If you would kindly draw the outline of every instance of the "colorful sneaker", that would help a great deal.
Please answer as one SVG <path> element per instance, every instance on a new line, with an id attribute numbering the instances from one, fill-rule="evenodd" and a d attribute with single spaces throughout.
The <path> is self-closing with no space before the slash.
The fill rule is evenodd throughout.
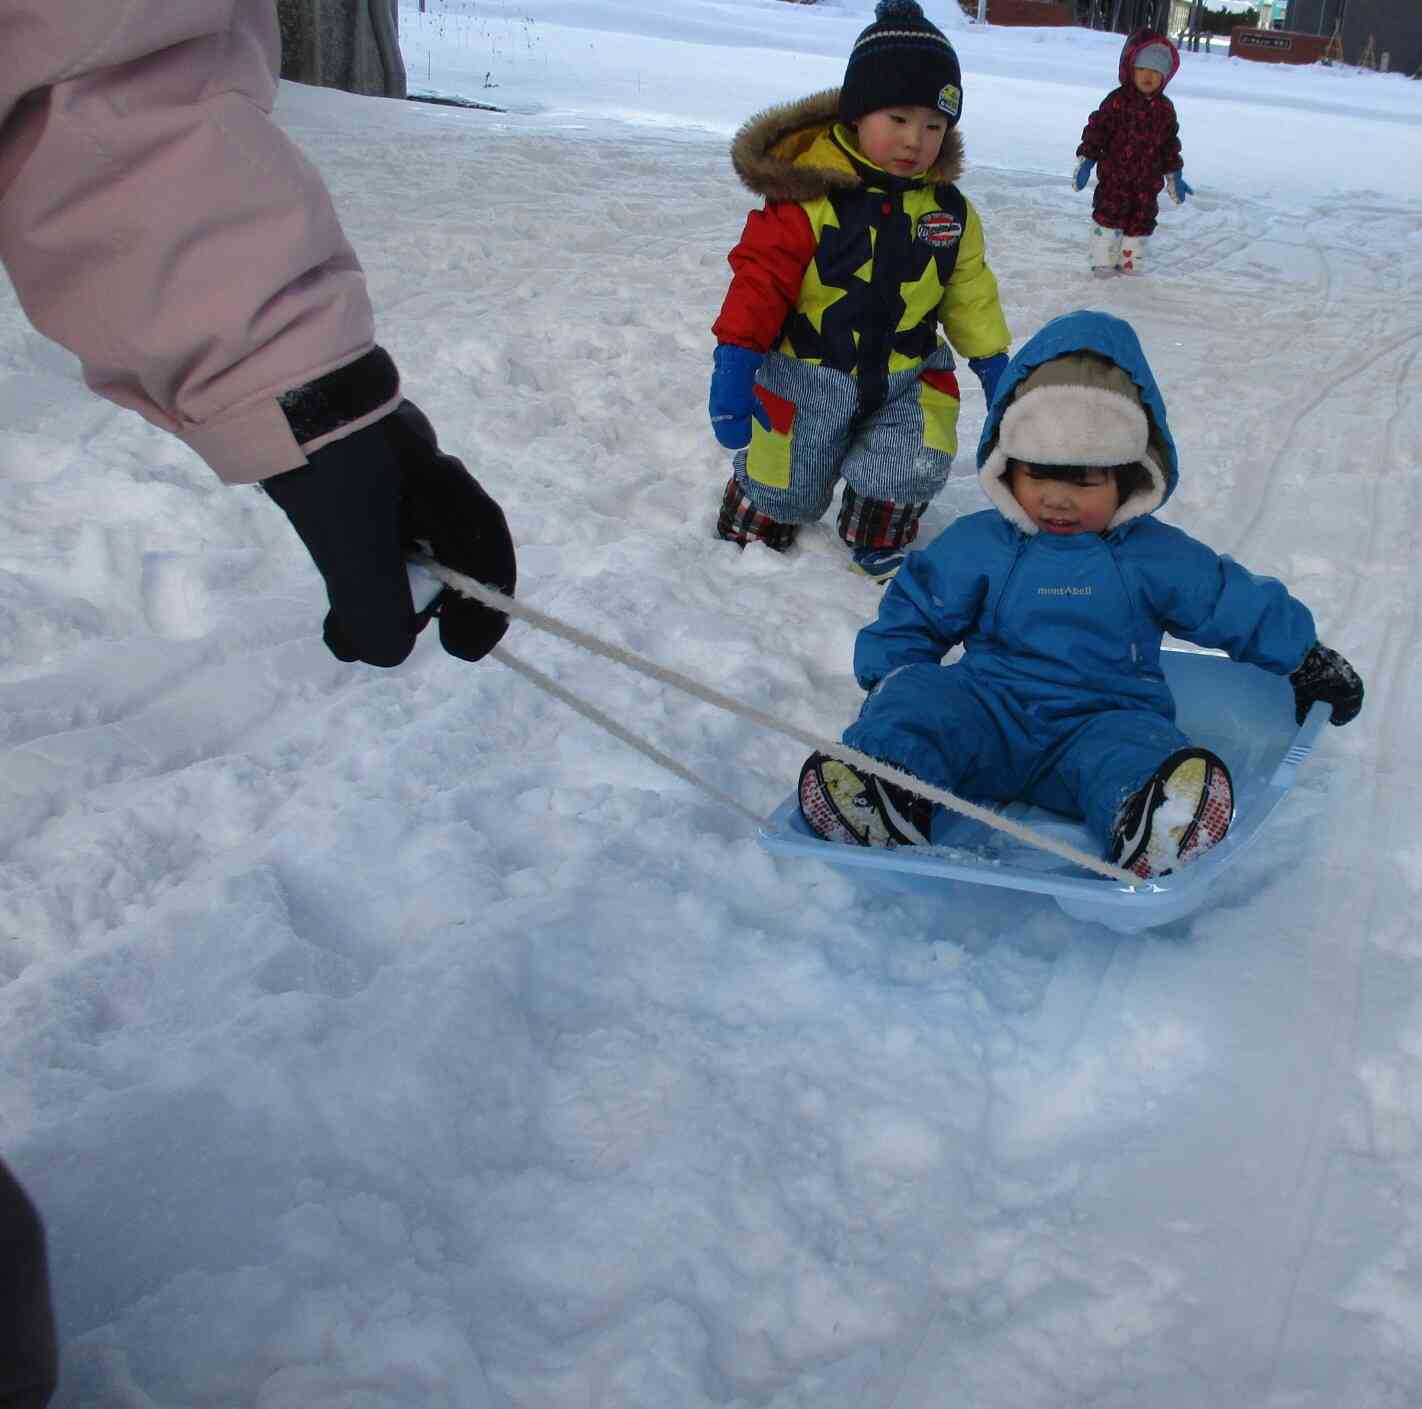
<path id="1" fill-rule="evenodd" d="M 1172 870 L 1199 857 L 1225 837 L 1233 819 L 1234 808 L 1232 782 L 1227 767 L 1216 755 L 1204 749 L 1186 748 L 1170 756 L 1143 786 L 1128 798 L 1118 815 L 1108 860 L 1145 880 L 1170 874 Z"/>
<path id="2" fill-rule="evenodd" d="M 800 811 L 810 829 L 822 839 L 859 846 L 876 847 L 929 844 L 933 804 L 910 791 L 870 775 L 861 774 L 848 764 L 816 751 L 804 762 L 799 779 L 798 794 Z"/>
<path id="3" fill-rule="evenodd" d="M 879 585 L 883 585 L 893 578 L 905 561 L 908 550 L 904 547 L 882 548 L 859 547 L 852 550 L 852 569 L 868 577 Z"/>

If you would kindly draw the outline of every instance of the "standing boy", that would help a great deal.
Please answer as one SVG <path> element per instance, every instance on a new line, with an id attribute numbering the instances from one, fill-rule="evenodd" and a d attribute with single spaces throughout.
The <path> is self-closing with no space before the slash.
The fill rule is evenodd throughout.
<path id="1" fill-rule="evenodd" d="M 718 518 L 718 536 L 743 545 L 756 540 L 780 551 L 790 546 L 800 526 L 824 515 L 839 479 L 845 481 L 837 527 L 857 569 L 883 583 L 896 571 L 928 503 L 947 481 L 956 448 L 960 395 L 951 348 L 938 335 L 939 325 L 979 378 L 989 403 L 1010 343 L 977 212 L 953 184 L 962 169 L 960 68 L 952 46 L 912 0 L 879 0 L 875 22 L 860 33 L 840 87 L 764 112 L 743 126 L 732 147 L 733 162 L 745 185 L 765 198 L 729 257 L 734 277 L 713 330 L 718 341 L 710 393 L 711 426 L 722 445 L 737 452 Z"/>

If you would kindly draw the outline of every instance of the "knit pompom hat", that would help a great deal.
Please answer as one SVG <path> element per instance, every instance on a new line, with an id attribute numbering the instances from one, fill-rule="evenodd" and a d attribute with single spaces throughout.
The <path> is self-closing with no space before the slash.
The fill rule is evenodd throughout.
<path id="1" fill-rule="evenodd" d="M 992 502 L 1010 521 L 1030 534 L 1038 530 L 1012 493 L 1006 476 L 1009 459 L 1033 464 L 1112 467 L 1139 463 L 1147 473 L 1149 482 L 1122 501 L 1108 528 L 1157 509 L 1165 499 L 1168 453 L 1150 421 L 1131 375 L 1105 357 L 1085 351 L 1060 356 L 1037 366 L 1018 385 L 1001 417 L 996 444 L 983 464 L 979 479 Z"/>
<path id="2" fill-rule="evenodd" d="M 957 55 L 943 33 L 925 17 L 916 0 L 879 0 L 875 10 L 875 21 L 859 35 L 849 58 L 840 94 L 839 119 L 850 125 L 866 114 L 890 107 L 921 106 L 938 110 L 945 115 L 949 129 L 957 125 L 962 107 L 961 73 Z"/>

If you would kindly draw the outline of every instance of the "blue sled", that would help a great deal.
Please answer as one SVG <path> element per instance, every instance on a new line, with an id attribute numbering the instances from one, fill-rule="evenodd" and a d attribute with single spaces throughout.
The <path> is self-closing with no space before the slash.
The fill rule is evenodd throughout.
<path id="1" fill-rule="evenodd" d="M 1298 766 L 1308 757 L 1330 710 L 1316 703 L 1302 727 L 1295 724 L 1293 691 L 1287 679 L 1212 653 L 1167 648 L 1160 659 L 1176 701 L 1178 725 L 1193 741 L 1218 753 L 1229 765 L 1236 792 L 1236 818 L 1227 838 L 1199 860 L 1159 880 L 1128 888 L 954 812 L 937 810 L 932 848 L 870 849 L 827 842 L 813 835 L 802 821 L 793 793 L 762 826 L 758 840 L 771 853 L 816 860 L 857 872 L 864 882 L 899 890 L 943 894 L 955 883 L 983 884 L 1050 895 L 1067 915 L 1127 934 L 1166 924 L 1188 915 L 1207 901 L 1217 876 L 1237 859 L 1292 787 Z M 1091 854 L 1098 846 L 1080 823 L 1035 806 L 1013 803 L 1000 808 L 1001 813 Z"/>

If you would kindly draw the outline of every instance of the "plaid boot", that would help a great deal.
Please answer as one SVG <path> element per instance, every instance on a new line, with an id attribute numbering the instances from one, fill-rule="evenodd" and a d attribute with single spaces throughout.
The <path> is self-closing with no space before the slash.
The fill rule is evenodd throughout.
<path id="1" fill-rule="evenodd" d="M 717 521 L 717 537 L 745 546 L 752 541 L 758 541 L 777 551 L 783 552 L 793 544 L 798 531 L 798 525 L 781 523 L 758 511 L 733 475 L 727 484 Z"/>
<path id="2" fill-rule="evenodd" d="M 837 526 L 840 536 L 852 550 L 852 567 L 881 585 L 887 583 L 902 566 L 908 547 L 916 538 L 921 517 L 927 507 L 927 502 L 900 504 L 857 494 L 846 484 L 843 489 Z"/>

